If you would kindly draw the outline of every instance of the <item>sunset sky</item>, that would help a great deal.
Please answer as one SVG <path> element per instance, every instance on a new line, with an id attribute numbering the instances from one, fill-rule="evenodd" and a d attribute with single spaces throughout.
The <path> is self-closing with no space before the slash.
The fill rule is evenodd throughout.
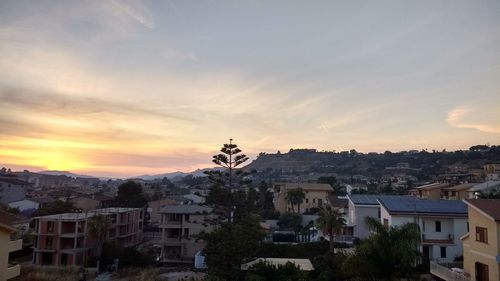
<path id="1" fill-rule="evenodd" d="M 395 151 L 413 149 L 465 149 L 474 144 L 500 144 L 500 1 L 250 1 L 184 1 L 39 1 L 1 0 L 0 5 L 0 166 L 34 170 L 56 169 L 101 176 L 128 176 L 190 170 L 211 166 L 211 157 L 231 137 L 252 158 L 260 152 L 287 151 L 291 148 L 315 148 L 321 150 Z"/>

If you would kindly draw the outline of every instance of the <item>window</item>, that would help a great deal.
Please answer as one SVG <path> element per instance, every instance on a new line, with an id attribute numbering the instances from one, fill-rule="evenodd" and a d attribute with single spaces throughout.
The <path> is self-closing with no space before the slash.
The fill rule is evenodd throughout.
<path id="1" fill-rule="evenodd" d="M 384 226 L 388 227 L 389 225 L 388 219 L 386 218 L 384 218 L 383 222 Z"/>
<path id="2" fill-rule="evenodd" d="M 439 221 L 435 221 L 435 231 L 437 232 L 441 232 L 441 222 Z"/>
<path id="3" fill-rule="evenodd" d="M 425 232 L 425 227 L 426 229 L 425 225 L 425 221 L 423 219 L 422 224 L 422 232 Z"/>
<path id="4" fill-rule="evenodd" d="M 441 258 L 446 258 L 446 247 L 440 247 L 440 254 Z"/>
<path id="5" fill-rule="evenodd" d="M 54 230 L 54 222 L 52 221 L 48 221 L 47 224 L 47 232 L 53 232 Z"/>
<path id="6" fill-rule="evenodd" d="M 309 203 L 309 199 L 307 197 L 305 200 L 306 203 Z"/>
<path id="7" fill-rule="evenodd" d="M 476 227 L 476 241 L 482 242 L 484 243 L 488 243 L 488 233 L 487 228 L 480 227 Z"/>
<path id="8" fill-rule="evenodd" d="M 51 249 L 53 244 L 53 237 L 47 237 L 46 240 L 46 247 L 47 249 Z"/>
<path id="9" fill-rule="evenodd" d="M 313 198 L 313 203 L 316 203 L 316 198 Z"/>

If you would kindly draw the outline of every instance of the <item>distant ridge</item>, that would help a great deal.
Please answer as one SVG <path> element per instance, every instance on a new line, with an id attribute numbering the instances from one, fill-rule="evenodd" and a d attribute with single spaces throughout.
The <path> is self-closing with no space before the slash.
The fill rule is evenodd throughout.
<path id="1" fill-rule="evenodd" d="M 48 170 L 44 171 L 42 171 L 36 172 L 40 174 L 59 176 L 66 176 L 74 178 L 97 178 L 97 177 L 85 175 L 76 174 L 68 171 L 49 170 Z"/>
<path id="2" fill-rule="evenodd" d="M 165 177 L 169 179 L 181 178 L 186 176 L 191 175 L 195 177 L 202 177 L 206 176 L 205 171 L 218 170 L 223 170 L 223 168 L 217 167 L 213 167 L 215 168 L 210 168 L 198 169 L 194 171 L 190 172 L 175 172 L 167 173 L 152 175 L 144 175 L 133 177 L 130 178 L 139 178 L 145 180 L 149 180 L 160 179 Z"/>

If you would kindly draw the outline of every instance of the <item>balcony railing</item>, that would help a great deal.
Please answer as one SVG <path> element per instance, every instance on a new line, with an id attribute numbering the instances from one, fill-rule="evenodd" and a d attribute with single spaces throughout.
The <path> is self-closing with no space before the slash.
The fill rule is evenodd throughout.
<path id="1" fill-rule="evenodd" d="M 430 273 L 444 280 L 449 281 L 470 281 L 470 279 L 466 276 L 457 272 L 455 272 L 448 268 L 435 262 L 431 261 L 430 264 Z"/>

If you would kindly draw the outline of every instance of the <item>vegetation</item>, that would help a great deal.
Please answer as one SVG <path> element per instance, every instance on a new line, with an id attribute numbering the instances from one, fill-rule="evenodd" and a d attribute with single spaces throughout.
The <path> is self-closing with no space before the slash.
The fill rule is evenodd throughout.
<path id="1" fill-rule="evenodd" d="M 284 213 L 279 217 L 278 226 L 282 229 L 290 229 L 296 231 L 294 232 L 298 232 L 301 228 L 302 219 L 302 215 L 301 214 L 293 213 Z"/>
<path id="2" fill-rule="evenodd" d="M 329 236 L 329 246 L 330 252 L 334 253 L 334 239 L 336 234 L 339 234 L 343 227 L 346 223 L 345 219 L 343 218 L 343 214 L 338 211 L 340 210 L 330 207 L 332 206 L 327 206 L 324 208 L 320 209 L 319 216 L 316 223 L 322 229 L 323 233 Z"/>
<path id="3" fill-rule="evenodd" d="M 43 216 L 57 214 L 72 212 L 76 211 L 75 210 L 73 203 L 69 201 L 63 201 L 59 200 L 54 202 L 45 204 L 43 207 L 38 209 L 34 214 L 34 216 Z"/>
<path id="4" fill-rule="evenodd" d="M 102 251 L 102 246 L 106 239 L 108 230 L 110 223 L 108 217 L 101 214 L 97 214 L 99 215 L 94 216 L 89 219 L 87 224 L 88 230 L 89 235 L 96 241 L 96 250 L 97 256 L 101 256 L 100 255 Z"/>
<path id="5" fill-rule="evenodd" d="M 209 269 L 209 274 L 217 277 L 221 280 L 233 280 L 239 275 L 239 268 L 242 263 L 253 257 L 256 252 L 261 241 L 265 234 L 260 225 L 258 216 L 252 216 L 250 215 L 232 223 L 223 223 L 213 232 L 200 235 L 201 238 L 207 241 L 207 245 L 204 251 L 206 258 L 206 262 Z"/>
<path id="6" fill-rule="evenodd" d="M 333 194 L 337 195 L 338 196 L 343 196 L 347 194 L 346 189 L 344 184 L 337 180 L 337 178 L 332 176 L 328 176 L 330 177 L 319 177 L 317 181 L 319 183 L 328 184 L 332 187 L 333 191 L 332 189 Z"/>
<path id="7" fill-rule="evenodd" d="M 366 223 L 374 233 L 357 247 L 354 254 L 347 259 L 345 267 L 346 272 L 355 276 L 368 280 L 393 280 L 396 278 L 411 278 L 414 273 L 414 266 L 419 256 L 418 249 L 418 245 L 420 241 L 420 231 L 418 225 L 413 223 L 408 223 L 398 227 L 387 227 L 383 225 L 375 218 L 367 217 Z"/>
<path id="8" fill-rule="evenodd" d="M 294 206 L 297 205 L 297 213 L 300 213 L 300 205 L 303 201 L 305 198 L 305 193 L 302 188 L 298 187 L 300 188 L 288 190 L 285 198 L 292 208 L 292 212 L 295 212 Z"/>
<path id="9" fill-rule="evenodd" d="M 116 204 L 121 207 L 136 208 L 142 208 L 146 206 L 147 202 L 147 197 L 143 193 L 141 184 L 132 181 L 128 181 L 118 186 L 118 193 L 116 199 Z"/>
<path id="10" fill-rule="evenodd" d="M 259 262 L 253 266 L 246 272 L 245 281 L 304 281 L 309 280 L 306 272 L 300 270 L 295 264 L 288 262 L 284 265 L 280 265 L 276 266 L 268 263 L 263 262 Z"/>

